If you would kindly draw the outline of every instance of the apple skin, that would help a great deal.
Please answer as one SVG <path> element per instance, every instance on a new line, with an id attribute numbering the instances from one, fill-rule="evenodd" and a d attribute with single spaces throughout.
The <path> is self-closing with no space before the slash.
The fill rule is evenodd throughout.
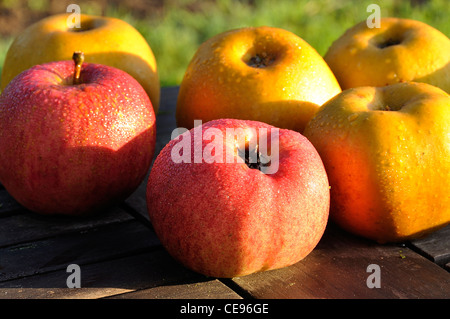
<path id="1" fill-rule="evenodd" d="M 145 90 L 149 96 L 156 114 L 159 106 L 160 94 L 160 85 L 156 61 L 153 52 L 143 36 L 132 26 L 124 21 L 116 18 L 80 14 L 80 29 L 68 27 L 67 20 L 71 14 L 57 14 L 45 18 L 31 25 L 16 37 L 8 50 L 5 60 L 1 78 L 0 87 L 2 91 L 8 83 L 21 72 L 35 65 L 62 60 L 70 60 L 74 51 L 83 51 L 86 56 L 86 62 L 108 65 L 123 70 L 135 78 Z"/>
<path id="2" fill-rule="evenodd" d="M 450 223 L 450 198 L 448 194 L 448 182 L 450 178 L 450 108 L 450 97 L 442 90 L 428 84 L 407 82 L 381 87 L 360 87 L 346 90 L 323 105 L 316 115 L 307 125 L 304 134 L 316 148 L 323 160 L 331 184 L 331 200 L 330 219 L 352 233 L 374 240 L 380 243 L 399 242 L 424 236 Z"/>
<path id="3" fill-rule="evenodd" d="M 315 49 L 300 37 L 284 29 L 269 27 L 250 27 L 226 31 L 207 40 L 198 49 L 188 66 L 181 84 L 177 101 L 176 118 L 178 126 L 190 129 L 194 126 L 194 120 L 208 121 L 221 118 L 231 118 L 260 121 L 281 128 L 294 130 L 302 133 L 305 126 L 321 105 L 341 91 L 339 84 L 329 67 Z"/>
<path id="4" fill-rule="evenodd" d="M 365 20 L 349 29 L 331 45 L 324 57 L 340 84 L 343 90 L 354 87 L 363 86 L 383 86 L 396 83 L 410 81 L 427 83 L 438 87 L 450 94 L 450 40 L 447 36 L 431 26 L 419 21 L 409 19 L 385 17 L 380 20 L 380 28 L 369 28 Z"/>
<path id="5" fill-rule="evenodd" d="M 321 160 L 311 143 L 299 133 L 291 130 L 279 129 L 279 167 L 275 174 L 264 174 L 260 170 L 250 168 L 244 163 L 205 163 L 174 163 L 171 157 L 171 151 L 180 139 L 172 139 L 156 158 L 149 177 L 147 189 L 147 201 L 150 220 L 161 242 L 170 254 L 184 266 L 207 276 L 227 278 L 242 276 L 257 272 L 289 266 L 301 260 L 313 250 L 324 233 L 328 219 L 330 194 L 327 176 Z M 204 123 L 201 128 L 202 132 L 214 127 L 225 134 L 226 128 L 274 128 L 262 122 L 231 119 L 220 119 Z M 234 151 L 236 147 L 232 142 L 228 144 L 224 138 L 225 147 Z M 191 133 L 190 142 L 193 151 L 195 143 Z M 203 150 L 208 143 L 204 141 L 200 144 Z"/>
<path id="6" fill-rule="evenodd" d="M 138 82 L 125 72 L 108 66 L 87 63 L 83 64 L 81 72 L 81 84 L 72 85 L 74 61 L 59 61 L 35 66 L 23 72 L 10 82 L 0 96 L 0 181 L 11 195 L 22 205 L 32 211 L 43 214 L 83 215 L 102 209 L 125 198 L 133 192 L 146 176 L 154 153 L 156 128 L 154 111 L 147 95 Z"/>

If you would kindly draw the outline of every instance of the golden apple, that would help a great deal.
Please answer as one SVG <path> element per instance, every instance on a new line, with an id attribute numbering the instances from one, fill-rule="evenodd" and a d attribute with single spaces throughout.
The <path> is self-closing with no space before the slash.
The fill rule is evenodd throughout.
<path id="1" fill-rule="evenodd" d="M 438 87 L 450 94 L 450 39 L 438 30 L 422 22 L 408 19 L 396 18 L 381 18 L 380 28 L 369 28 L 364 21 L 347 30 L 344 34 L 333 43 L 324 57 L 325 60 L 333 71 L 343 90 L 353 87 L 364 86 L 382 86 L 402 82 L 411 81 L 428 83 Z"/>
<path id="2" fill-rule="evenodd" d="M 322 158 L 330 181 L 331 191 L 331 205 L 330 218 L 348 231 L 377 241 L 381 243 L 402 241 L 422 236 L 450 223 L 450 196 L 448 196 L 450 175 L 450 96 L 442 90 L 428 84 L 407 82 L 381 87 L 359 87 L 346 90 L 323 105 L 316 115 L 307 125 L 304 134 L 316 148 Z"/>
<path id="3" fill-rule="evenodd" d="M 125 71 L 135 78 L 142 86 L 148 95 L 156 112 L 159 106 L 160 92 L 160 85 L 155 57 L 149 45 L 140 33 L 131 25 L 119 19 L 108 17 L 85 15 L 80 15 L 80 28 L 72 27 L 68 23 L 69 14 L 60 14 L 47 17 L 31 25 L 16 37 L 8 50 L 3 67 L 0 86 L 2 90 L 17 75 L 23 71 L 35 65 L 60 60 L 71 60 L 74 51 L 83 51 L 86 56 L 86 62 L 108 65 Z"/>
<path id="4" fill-rule="evenodd" d="M 302 132 L 306 124 L 322 104 L 341 91 L 339 84 L 324 60 L 313 47 L 296 35 L 286 30 L 269 27 L 251 27 L 232 30 L 216 35 L 202 44 L 190 62 L 180 86 L 176 112 L 177 126 L 192 129 L 194 120 L 208 121 L 221 118 L 230 118 L 261 121 L 282 128 L 290 129 Z"/>

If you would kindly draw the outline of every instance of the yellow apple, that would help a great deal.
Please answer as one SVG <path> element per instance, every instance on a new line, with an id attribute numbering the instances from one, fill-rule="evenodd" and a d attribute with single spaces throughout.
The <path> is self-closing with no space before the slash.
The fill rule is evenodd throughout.
<path id="1" fill-rule="evenodd" d="M 130 74 L 140 83 L 148 95 L 156 112 L 159 106 L 160 92 L 160 85 L 155 57 L 149 45 L 140 33 L 131 25 L 119 19 L 108 17 L 85 15 L 80 15 L 80 28 L 72 27 L 68 21 L 70 14 L 58 14 L 43 19 L 31 25 L 16 37 L 9 49 L 6 56 L 2 72 L 0 88 L 3 90 L 8 83 L 17 75 L 23 71 L 35 65 L 60 60 L 71 60 L 74 51 L 84 51 L 86 58 L 86 62 L 108 65 L 122 70 Z"/>
<path id="2" fill-rule="evenodd" d="M 359 87 L 346 90 L 323 105 L 306 127 L 304 134 L 316 148 L 322 158 L 330 181 L 331 191 L 331 205 L 330 218 L 348 231 L 381 242 L 397 242 L 420 237 L 448 224 L 450 220 L 450 198 L 449 193 L 450 167 L 450 96 L 442 90 L 429 84 L 408 82 L 395 84 L 383 87 Z"/>
<path id="3" fill-rule="evenodd" d="M 341 91 L 339 84 L 328 66 L 315 49 L 298 36 L 284 29 L 268 27 L 252 27 L 226 31 L 213 37 L 202 44 L 190 62 L 180 86 L 177 104 L 176 117 L 178 126 L 190 129 L 194 124 L 194 120 L 208 121 L 221 118 L 229 118 L 260 121 L 279 127 L 302 132 L 306 124 L 322 104 Z"/>
<path id="4" fill-rule="evenodd" d="M 344 34 L 333 43 L 324 57 L 325 60 L 333 71 L 343 90 L 353 87 L 364 86 L 382 86 L 406 81 L 423 82 L 437 86 L 450 94 L 450 39 L 438 30 L 420 21 L 398 18 L 381 18 L 380 23 L 380 28 L 369 28 L 364 21 L 347 30 Z"/>

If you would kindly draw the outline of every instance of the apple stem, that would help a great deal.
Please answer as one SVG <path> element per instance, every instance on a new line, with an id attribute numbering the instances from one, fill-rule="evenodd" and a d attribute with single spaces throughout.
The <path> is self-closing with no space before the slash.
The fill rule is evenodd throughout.
<path id="1" fill-rule="evenodd" d="M 265 163 L 261 162 L 261 153 L 259 152 L 258 145 L 255 145 L 255 148 L 252 150 L 250 147 L 249 143 L 246 141 L 244 152 L 244 159 L 245 163 L 249 168 L 253 169 L 262 170 L 262 167 L 270 166 L 270 160 L 269 163 Z M 255 158 L 254 157 L 256 153 L 256 162 L 254 162 Z M 239 153 L 239 148 L 238 151 Z"/>
<path id="2" fill-rule="evenodd" d="M 74 75 L 73 80 L 73 84 L 80 84 L 80 76 L 82 63 L 84 62 L 84 53 L 80 51 L 75 51 L 73 54 L 72 58 L 75 64 Z"/>

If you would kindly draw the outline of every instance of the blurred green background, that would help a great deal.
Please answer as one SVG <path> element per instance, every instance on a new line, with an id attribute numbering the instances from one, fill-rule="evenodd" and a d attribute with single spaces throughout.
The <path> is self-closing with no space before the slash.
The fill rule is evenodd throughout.
<path id="1" fill-rule="evenodd" d="M 281 0 L 249 0 L 245 1 L 217 0 L 202 1 L 196 0 L 145 0 L 113 1 L 101 0 L 97 1 L 25 0 L 0 0 L 0 66 L 2 66 L 8 48 L 13 38 L 27 26 L 36 21 L 52 14 L 65 12 L 68 4 L 75 3 L 79 5 L 82 13 L 117 17 L 128 22 L 138 29 L 147 40 L 156 56 L 162 86 L 171 86 L 180 84 L 187 65 L 200 44 L 210 37 L 230 29 L 248 26 L 259 26 L 263 25 L 284 28 L 298 35 L 314 47 L 321 55 L 325 54 L 329 46 L 348 28 L 361 21 L 366 20 L 370 13 L 365 10 L 369 4 L 374 3 L 380 5 L 382 17 L 393 16 L 420 20 L 438 29 L 449 37 L 450 32 L 449 13 L 449 0 L 400 0 L 378 1 L 318 0 L 314 1 L 300 0 L 295 1 Z"/>

